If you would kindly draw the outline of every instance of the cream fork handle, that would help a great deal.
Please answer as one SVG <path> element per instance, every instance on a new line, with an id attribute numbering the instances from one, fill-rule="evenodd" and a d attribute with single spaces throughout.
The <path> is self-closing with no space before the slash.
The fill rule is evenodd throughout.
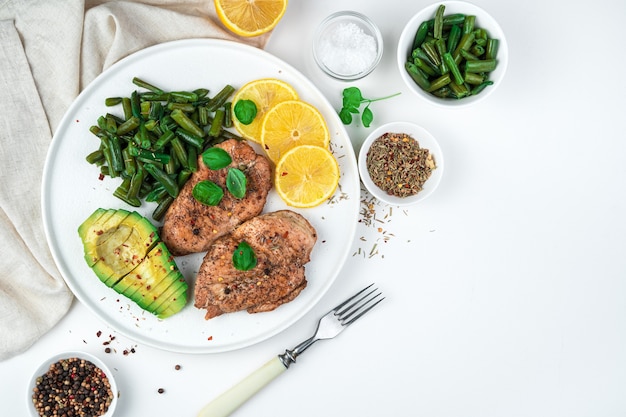
<path id="1" fill-rule="evenodd" d="M 226 391 L 209 403 L 199 412 L 198 417 L 223 417 L 228 416 L 270 382 L 284 372 L 287 368 L 283 363 L 278 356 L 276 356 L 230 389 Z"/>

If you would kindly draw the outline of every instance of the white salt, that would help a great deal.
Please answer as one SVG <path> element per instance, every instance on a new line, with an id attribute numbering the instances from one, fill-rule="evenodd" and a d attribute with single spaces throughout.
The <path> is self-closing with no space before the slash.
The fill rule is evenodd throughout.
<path id="1" fill-rule="evenodd" d="M 336 74 L 347 76 L 361 73 L 369 69 L 376 58 L 377 52 L 376 42 L 374 37 L 364 32 L 362 28 L 354 23 L 351 22 L 347 23 L 341 23 L 335 26 L 330 34 L 320 41 L 319 53 L 323 64 Z"/>

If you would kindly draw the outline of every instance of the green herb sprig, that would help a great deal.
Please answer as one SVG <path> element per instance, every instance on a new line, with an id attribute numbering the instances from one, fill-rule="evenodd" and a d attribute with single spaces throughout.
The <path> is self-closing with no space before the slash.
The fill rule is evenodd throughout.
<path id="1" fill-rule="evenodd" d="M 359 88 L 355 87 L 348 87 L 343 90 L 343 106 L 339 113 L 340 119 L 345 125 L 349 125 L 353 119 L 353 114 L 359 114 L 359 109 L 363 103 L 366 105 L 361 114 L 361 120 L 364 127 L 370 127 L 374 117 L 370 106 L 372 102 L 379 101 L 391 98 L 402 93 L 396 93 L 392 95 L 374 99 L 368 99 L 363 97 Z"/>

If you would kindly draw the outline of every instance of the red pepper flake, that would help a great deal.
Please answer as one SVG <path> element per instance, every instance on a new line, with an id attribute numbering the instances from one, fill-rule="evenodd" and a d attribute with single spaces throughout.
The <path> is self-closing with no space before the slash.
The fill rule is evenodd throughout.
<path id="1" fill-rule="evenodd" d="M 288 175 L 288 172 L 283 171 L 282 173 L 281 171 L 281 176 L 285 176 Z"/>
<path id="2" fill-rule="evenodd" d="M 104 180 L 105 177 L 104 174 L 100 173 L 98 178 L 100 181 Z"/>
<path id="3" fill-rule="evenodd" d="M 209 336 L 207 339 L 208 341 L 212 341 L 213 340 L 213 336 Z"/>
<path id="4" fill-rule="evenodd" d="M 102 333 L 101 331 L 97 331 L 96 335 L 98 336 L 96 337 L 100 337 Z"/>

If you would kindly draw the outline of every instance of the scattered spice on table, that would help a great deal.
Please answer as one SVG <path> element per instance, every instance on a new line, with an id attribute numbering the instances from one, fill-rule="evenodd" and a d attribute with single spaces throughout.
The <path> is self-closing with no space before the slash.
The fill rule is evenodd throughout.
<path id="1" fill-rule="evenodd" d="M 32 399 L 35 408 L 40 416 L 60 416 L 64 415 L 87 416 L 101 416 L 107 411 L 113 399 L 113 395 L 108 378 L 102 370 L 90 361 L 81 358 L 71 357 L 73 358 L 62 359 L 50 365 L 48 371 L 36 379 L 36 385 L 33 390 Z"/>
<path id="2" fill-rule="evenodd" d="M 374 141 L 367 153 L 366 164 L 369 175 L 375 185 L 390 195 L 401 197 L 405 197 L 414 195 L 421 191 L 425 183 L 431 175 L 432 171 L 437 167 L 433 156 L 428 149 L 420 147 L 418 140 L 404 133 L 385 133 Z"/>

